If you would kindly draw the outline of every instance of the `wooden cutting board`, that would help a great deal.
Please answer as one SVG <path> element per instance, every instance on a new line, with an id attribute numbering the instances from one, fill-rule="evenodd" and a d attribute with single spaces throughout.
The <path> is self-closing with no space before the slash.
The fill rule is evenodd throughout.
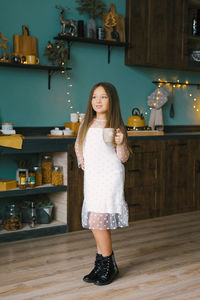
<path id="1" fill-rule="evenodd" d="M 102 23 L 106 33 L 106 40 L 116 41 L 125 42 L 125 27 L 124 16 L 120 14 L 116 14 L 115 6 L 114 4 L 110 4 L 110 11 L 108 12 L 103 13 L 102 18 Z M 118 38 L 114 38 L 114 36 L 119 37 L 119 40 Z"/>
<path id="2" fill-rule="evenodd" d="M 47 134 L 48 137 L 52 137 L 61 138 L 67 138 L 71 137 L 72 138 L 76 137 L 76 135 L 57 135 Z"/>
<path id="3" fill-rule="evenodd" d="M 145 130 L 147 131 L 143 130 L 139 131 L 135 130 L 136 131 L 127 131 L 127 135 L 130 136 L 151 136 L 164 135 L 164 131 L 152 130 Z"/>
<path id="4" fill-rule="evenodd" d="M 37 57 L 38 57 L 37 44 L 37 38 L 35 37 L 29 36 L 29 30 L 27 26 L 25 25 L 22 26 L 23 35 L 17 35 L 15 34 L 13 38 L 14 40 L 14 53 L 15 53 L 21 56 L 29 55 L 33 55 Z"/>

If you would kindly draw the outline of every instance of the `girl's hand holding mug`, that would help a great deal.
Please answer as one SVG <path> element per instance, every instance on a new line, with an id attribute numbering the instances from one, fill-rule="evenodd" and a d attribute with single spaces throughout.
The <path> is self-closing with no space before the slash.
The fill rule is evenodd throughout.
<path id="1" fill-rule="evenodd" d="M 119 128 L 117 130 L 116 128 L 115 141 L 116 146 L 117 145 L 121 145 L 123 143 L 124 139 L 124 135 Z"/>

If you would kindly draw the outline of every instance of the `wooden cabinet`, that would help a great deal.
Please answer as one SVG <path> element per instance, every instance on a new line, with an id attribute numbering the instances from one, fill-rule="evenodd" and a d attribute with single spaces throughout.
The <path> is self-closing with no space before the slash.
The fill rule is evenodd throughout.
<path id="1" fill-rule="evenodd" d="M 193 170 L 193 174 L 194 178 L 192 183 L 191 179 L 190 181 L 193 186 L 193 199 L 195 206 L 195 207 L 198 211 L 200 208 L 200 141 L 198 140 L 193 140 L 192 143 L 193 153 L 192 158 Z"/>
<path id="2" fill-rule="evenodd" d="M 67 212 L 67 218 L 68 230 L 71 231 L 75 231 L 80 230 L 82 229 L 81 220 L 81 213 L 83 198 L 83 172 L 81 168 L 78 168 L 77 160 L 74 148 L 74 144 L 69 144 L 68 147 L 68 191 Z"/>
<path id="3" fill-rule="evenodd" d="M 195 64 L 191 60 L 191 52 L 194 50 L 199 50 L 200 42 L 200 37 L 191 37 L 191 30 L 192 26 L 191 11 L 198 5 L 200 9 L 200 1 L 190 0 L 139 0 L 127 0 L 127 28 L 128 42 L 130 43 L 130 47 L 126 49 L 126 64 L 129 65 L 146 66 L 164 68 L 188 70 L 200 70 L 199 63 Z"/>
<path id="4" fill-rule="evenodd" d="M 181 139 L 175 138 L 173 139 L 143 140 L 131 141 L 130 143 L 133 153 L 125 164 L 125 199 L 129 208 L 129 221 L 135 221 L 150 218 L 191 211 L 200 209 L 200 139 Z M 67 222 L 69 231 L 82 230 L 81 221 L 81 213 L 83 197 L 83 172 L 78 166 L 73 144 L 68 144 L 68 204 L 67 208 L 68 214 Z"/>
<path id="5" fill-rule="evenodd" d="M 188 139 L 187 140 L 183 139 L 177 139 L 175 140 L 168 140 L 165 142 L 164 157 L 164 167 L 163 180 L 164 196 L 161 203 L 161 215 L 167 215 L 186 212 L 190 211 L 195 209 L 195 200 L 193 196 L 193 187 L 195 166 L 194 163 L 194 150 L 192 141 Z"/>
<path id="6" fill-rule="evenodd" d="M 159 216 L 160 206 L 161 191 L 160 187 L 161 173 L 161 160 L 160 141 L 141 141 L 139 142 L 132 142 L 131 146 L 133 153 L 125 165 L 126 170 L 125 185 L 125 198 L 127 202 L 129 209 L 129 221 L 137 220 Z"/>

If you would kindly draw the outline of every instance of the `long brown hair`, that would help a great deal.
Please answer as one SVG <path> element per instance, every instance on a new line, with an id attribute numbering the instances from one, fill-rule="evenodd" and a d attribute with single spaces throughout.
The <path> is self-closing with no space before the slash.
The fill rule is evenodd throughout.
<path id="1" fill-rule="evenodd" d="M 119 99 L 119 97 L 116 89 L 111 83 L 105 82 L 100 82 L 93 86 L 93 87 L 90 93 L 85 117 L 83 122 L 81 125 L 79 132 L 79 149 L 82 150 L 83 145 L 85 137 L 87 133 L 87 131 L 91 123 L 96 116 L 96 113 L 92 107 L 92 100 L 93 94 L 96 88 L 101 87 L 99 86 L 103 87 L 109 99 L 109 108 L 107 114 L 107 120 L 106 125 L 105 127 L 117 129 L 118 127 L 123 133 L 126 141 L 127 143 L 127 135 L 126 130 L 121 114 Z"/>

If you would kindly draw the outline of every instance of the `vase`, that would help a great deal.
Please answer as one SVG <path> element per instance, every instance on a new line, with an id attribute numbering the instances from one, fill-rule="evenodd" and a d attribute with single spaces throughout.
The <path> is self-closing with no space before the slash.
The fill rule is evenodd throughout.
<path id="1" fill-rule="evenodd" d="M 87 22 L 87 29 L 86 36 L 87 38 L 96 39 L 96 27 L 97 29 L 96 21 L 92 18 L 90 18 Z"/>

